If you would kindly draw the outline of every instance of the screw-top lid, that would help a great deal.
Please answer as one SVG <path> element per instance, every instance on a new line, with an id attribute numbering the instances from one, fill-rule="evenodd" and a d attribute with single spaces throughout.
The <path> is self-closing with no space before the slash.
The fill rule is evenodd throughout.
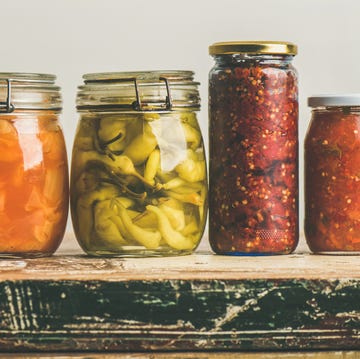
<path id="1" fill-rule="evenodd" d="M 79 87 L 77 98 L 77 110 L 82 111 L 169 111 L 182 108 L 198 110 L 200 106 L 200 100 L 198 88 L 199 83 L 194 81 L 192 71 L 140 71 L 138 72 L 125 72 L 99 73 L 87 74 L 83 76 L 85 84 Z"/>
<path id="2" fill-rule="evenodd" d="M 308 107 L 315 107 L 338 106 L 360 106 L 360 93 L 356 93 L 352 94 L 325 94 L 315 95 L 308 98 Z"/>
<path id="3" fill-rule="evenodd" d="M 209 47 L 209 54 L 212 55 L 233 54 L 237 54 L 241 53 L 246 54 L 263 54 L 286 55 L 293 55 L 293 56 L 297 54 L 297 46 L 294 44 L 289 42 L 273 41 L 234 41 L 232 42 L 219 42 L 215 43 Z"/>
<path id="4" fill-rule="evenodd" d="M 62 108 L 62 101 L 59 87 L 55 85 L 56 76 L 50 74 L 28 73 L 0 73 L 0 112 L 5 113 L 9 113 L 18 110 L 53 110 L 60 111 Z"/>

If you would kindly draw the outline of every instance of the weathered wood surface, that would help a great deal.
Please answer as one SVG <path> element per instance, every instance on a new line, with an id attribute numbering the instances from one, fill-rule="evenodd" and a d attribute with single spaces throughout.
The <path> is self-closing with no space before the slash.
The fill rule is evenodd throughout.
<path id="1" fill-rule="evenodd" d="M 83 256 L 55 256 L 51 258 L 24 260 L 0 260 L 0 350 L 4 352 L 13 351 L 171 351 L 178 350 L 195 351 L 218 350 L 303 350 L 326 349 L 353 350 L 360 349 L 360 258 L 355 256 L 318 256 L 305 254 L 265 257 L 226 257 L 199 253 L 186 257 L 129 259 L 91 258 Z"/>
<path id="2" fill-rule="evenodd" d="M 13 280 L 49 280 L 53 281 L 64 280 L 79 280 L 89 281 L 96 280 L 119 281 L 144 280 L 168 280 L 172 279 L 193 280 L 231 279 L 236 280 L 269 279 L 313 279 L 317 280 L 342 279 L 360 279 L 360 256 L 331 256 L 327 255 L 295 254 L 283 256 L 243 257 L 224 256 L 214 255 L 208 252 L 198 252 L 193 255 L 173 257 L 141 258 L 91 258 L 84 255 L 56 255 L 52 257 L 27 260 L 0 260 L 0 281 Z"/>
<path id="3" fill-rule="evenodd" d="M 295 353 L 291 352 L 282 353 L 278 352 L 268 353 L 263 352 L 255 353 L 250 353 L 240 352 L 235 353 L 223 352 L 209 352 L 203 353 L 199 352 L 187 353 L 184 352 L 180 353 L 136 353 L 96 354 L 92 353 L 88 354 L 78 354 L 74 353 L 68 354 L 56 354 L 52 353 L 36 354 L 4 354 L 0 357 L 3 359 L 43 359 L 47 358 L 60 359 L 68 359 L 72 358 L 79 359 L 360 359 L 360 351 L 351 351 L 343 352 L 337 351 L 327 352 L 309 352 Z"/>

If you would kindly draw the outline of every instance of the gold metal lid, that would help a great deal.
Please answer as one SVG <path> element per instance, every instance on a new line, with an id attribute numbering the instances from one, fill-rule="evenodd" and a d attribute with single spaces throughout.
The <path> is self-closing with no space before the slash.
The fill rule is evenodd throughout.
<path id="1" fill-rule="evenodd" d="M 289 42 L 273 41 L 235 41 L 231 42 L 219 42 L 212 44 L 209 48 L 209 55 L 233 54 L 237 54 L 241 53 L 248 54 L 267 54 L 290 55 L 295 56 L 297 53 L 297 46 L 294 44 Z"/>

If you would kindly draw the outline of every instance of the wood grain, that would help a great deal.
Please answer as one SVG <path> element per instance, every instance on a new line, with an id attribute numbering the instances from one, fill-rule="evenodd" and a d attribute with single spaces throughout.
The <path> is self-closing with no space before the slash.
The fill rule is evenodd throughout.
<path id="1" fill-rule="evenodd" d="M 0 260 L 0 281 L 9 280 L 84 280 L 88 281 L 93 280 L 125 281 L 134 280 L 159 280 L 180 279 L 184 280 L 217 279 L 232 279 L 236 280 L 259 279 L 360 279 L 360 256 L 343 256 L 296 254 L 282 256 L 238 257 L 214 255 L 208 252 L 199 252 L 193 255 L 176 257 L 136 258 L 91 258 L 84 255 L 76 255 L 70 256 L 56 255 L 52 257 L 28 260 Z"/>
<path id="2" fill-rule="evenodd" d="M 188 351 L 199 352 L 215 350 L 245 351 L 298 350 L 360 350 L 360 258 L 355 256 L 318 256 L 306 254 L 297 254 L 286 256 L 252 257 L 223 257 L 201 252 L 190 256 L 163 258 L 92 258 L 81 255 L 58 255 L 48 258 L 36 259 L 0 260 L 0 352 L 70 351 L 75 352 Z"/>

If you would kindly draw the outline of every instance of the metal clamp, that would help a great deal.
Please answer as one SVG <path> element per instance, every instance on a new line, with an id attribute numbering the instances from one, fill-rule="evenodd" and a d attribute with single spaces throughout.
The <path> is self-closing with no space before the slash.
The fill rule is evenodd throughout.
<path id="1" fill-rule="evenodd" d="M 143 105 L 140 98 L 139 92 L 138 83 L 136 78 L 132 78 L 128 80 L 134 81 L 136 99 L 137 100 L 132 103 L 132 107 L 137 111 L 152 111 L 150 110 L 145 108 L 147 107 Z M 161 108 L 161 111 L 167 111 L 171 110 L 173 105 L 172 102 L 172 98 L 171 96 L 169 83 L 167 78 L 163 77 L 159 77 L 159 80 L 164 81 L 166 87 L 167 95 L 165 99 L 165 107 Z"/>
<path id="2" fill-rule="evenodd" d="M 166 110 L 171 110 L 173 105 L 172 102 L 172 98 L 171 96 L 169 83 L 167 78 L 163 77 L 158 78 L 166 83 L 165 84 L 167 93 L 167 95 L 165 101 L 166 106 Z"/>
<path id="3" fill-rule="evenodd" d="M 14 111 L 15 110 L 15 106 L 11 103 L 11 81 L 10 79 L 6 79 L 7 87 L 7 97 L 5 102 L 0 102 L 0 113 L 10 113 Z"/>

